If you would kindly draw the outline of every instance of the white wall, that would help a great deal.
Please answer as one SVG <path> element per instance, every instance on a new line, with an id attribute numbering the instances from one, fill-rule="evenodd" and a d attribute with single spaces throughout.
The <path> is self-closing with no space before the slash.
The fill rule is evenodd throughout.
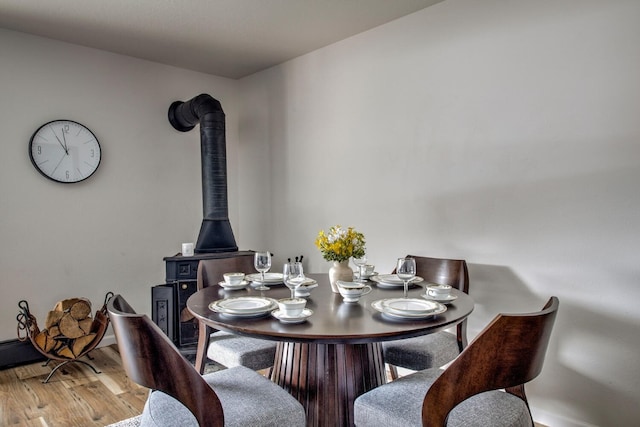
<path id="1" fill-rule="evenodd" d="M 255 208 L 240 215 L 240 229 L 262 229 L 271 250 L 281 257 L 305 254 L 308 271 L 325 272 L 329 267 L 312 244 L 317 232 L 334 224 L 356 227 L 366 235 L 369 255 L 383 273 L 391 270 L 396 257 L 409 253 L 429 256 L 466 258 L 471 265 L 472 294 L 478 305 L 469 322 L 472 337 L 499 312 L 536 311 L 552 294 L 561 298 L 560 310 L 543 374 L 527 388 L 536 420 L 554 426 L 595 425 L 635 425 L 640 416 L 637 400 L 640 381 L 638 328 L 640 200 L 636 187 L 640 179 L 640 3 L 635 1 L 501 1 L 448 0 L 425 10 L 241 80 L 240 145 L 243 174 L 239 181 L 240 205 Z M 256 185 L 269 178 L 270 186 Z M 607 294 L 595 294 L 604 286 Z"/>
<path id="2" fill-rule="evenodd" d="M 202 218 L 202 200 L 200 166 L 200 138 L 198 128 L 185 134 L 174 130 L 167 119 L 167 111 L 173 101 L 186 100 L 201 93 L 208 93 L 220 100 L 227 115 L 231 223 L 237 223 L 237 200 L 233 187 L 237 177 L 237 83 L 238 82 L 0 29 L 0 142 L 2 149 L 0 160 L 0 290 L 0 340 L 16 339 L 16 319 L 18 300 L 26 299 L 43 328 L 44 317 L 58 300 L 76 296 L 89 297 L 96 311 L 101 306 L 107 290 L 124 294 L 140 312 L 150 313 L 150 286 L 165 282 L 164 258 L 179 253 L 181 243 L 196 240 Z M 29 162 L 28 147 L 30 137 L 41 124 L 59 118 L 77 120 L 92 129 L 101 143 L 103 154 L 102 163 L 96 174 L 86 181 L 71 185 L 58 184 L 41 176 Z"/>

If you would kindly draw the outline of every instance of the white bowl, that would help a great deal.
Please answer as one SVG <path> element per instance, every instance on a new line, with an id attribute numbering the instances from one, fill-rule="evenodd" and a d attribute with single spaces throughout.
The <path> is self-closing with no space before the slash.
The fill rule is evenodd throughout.
<path id="1" fill-rule="evenodd" d="M 239 285 L 244 280 L 245 274 L 240 272 L 231 272 L 227 273 L 223 274 L 224 279 L 227 284 L 232 286 Z"/>
<path id="2" fill-rule="evenodd" d="M 446 298 L 449 296 L 452 287 L 448 285 L 438 285 L 435 284 L 426 286 L 426 295 L 427 295 L 433 298 L 442 299 Z"/>
<path id="3" fill-rule="evenodd" d="M 301 315 L 306 305 L 306 299 L 300 298 L 293 298 L 295 299 L 288 298 L 278 300 L 278 305 L 280 310 L 284 316 L 289 317 L 297 317 Z"/>

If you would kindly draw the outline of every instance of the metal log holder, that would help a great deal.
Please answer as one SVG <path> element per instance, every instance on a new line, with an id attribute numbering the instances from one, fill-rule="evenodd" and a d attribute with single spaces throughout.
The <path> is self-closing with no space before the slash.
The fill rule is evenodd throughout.
<path id="1" fill-rule="evenodd" d="M 16 318 L 18 322 L 17 330 L 18 340 L 23 341 L 29 340 L 37 351 L 44 355 L 48 360 L 41 366 L 46 366 L 53 360 L 62 362 L 54 367 L 42 383 L 48 383 L 52 376 L 62 367 L 70 363 L 77 362 L 85 365 L 92 369 L 94 373 L 98 374 L 102 372 L 97 370 L 94 366 L 80 358 L 86 355 L 88 359 L 94 360 L 88 353 L 94 349 L 101 341 L 104 336 L 109 324 L 109 320 L 106 307 L 107 303 L 114 295 L 112 292 L 108 292 L 105 296 L 103 305 L 95 314 L 91 328 L 91 332 L 96 334 L 93 340 L 74 358 L 68 358 L 55 354 L 46 352 L 36 344 L 35 338 L 40 332 L 37 322 L 36 317 L 30 312 L 27 300 L 21 300 L 18 304 L 20 311 Z"/>

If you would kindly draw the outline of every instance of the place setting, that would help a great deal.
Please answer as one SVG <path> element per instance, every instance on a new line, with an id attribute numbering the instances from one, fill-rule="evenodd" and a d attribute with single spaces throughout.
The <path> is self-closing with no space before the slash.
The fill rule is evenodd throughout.
<path id="1" fill-rule="evenodd" d="M 458 298 L 457 295 L 451 293 L 452 287 L 448 285 L 434 284 L 428 284 L 425 289 L 425 294 L 421 295 L 425 300 L 433 301 L 444 304 L 450 304 Z"/>
<path id="2" fill-rule="evenodd" d="M 245 274 L 240 272 L 231 272 L 225 273 L 223 275 L 224 280 L 218 283 L 223 289 L 228 290 L 240 290 L 245 289 L 249 282 L 250 281 L 245 280 Z"/>
<path id="3" fill-rule="evenodd" d="M 269 290 L 271 286 L 279 285 L 283 283 L 283 276 L 279 273 L 268 273 L 272 265 L 271 253 L 268 251 L 260 251 L 254 253 L 254 267 L 259 273 L 246 274 L 246 279 L 252 283 L 252 285 L 256 290 L 265 291 Z"/>
<path id="4" fill-rule="evenodd" d="M 375 282 L 378 287 L 382 288 L 386 288 L 390 289 L 402 287 L 404 284 L 404 280 L 397 275 L 399 274 L 380 274 L 374 273 L 368 277 L 368 280 Z M 424 281 L 422 277 L 418 276 L 414 276 L 409 280 L 408 285 L 410 286 L 414 286 Z"/>
<path id="5" fill-rule="evenodd" d="M 309 282 L 304 273 L 302 263 L 298 261 L 285 263 L 283 267 L 283 282 L 289 288 L 291 293 L 289 298 L 284 298 L 277 301 L 278 308 L 270 314 L 283 323 L 301 323 L 307 320 L 314 312 L 306 307 L 307 300 L 298 296 L 297 292 L 302 285 Z M 315 286 L 318 286 L 316 281 Z"/>
<path id="6" fill-rule="evenodd" d="M 416 268 L 415 259 L 411 258 L 401 258 L 397 260 L 396 272 L 396 276 L 403 288 L 403 298 L 387 298 L 374 301 L 371 305 L 373 309 L 381 313 L 382 316 L 393 320 L 421 320 L 429 318 L 445 312 L 447 308 L 443 303 L 422 298 L 408 298 L 408 289 L 411 283 L 417 283 L 423 281 L 421 277 L 418 282 L 413 281 L 416 277 Z M 444 291 L 439 295 L 444 295 Z"/>
<path id="7" fill-rule="evenodd" d="M 375 265 L 369 263 L 365 252 L 361 257 L 352 257 L 353 262 L 357 268 L 354 272 L 354 281 L 359 282 L 365 282 L 371 279 L 371 277 L 378 274 L 375 270 Z"/>
<path id="8" fill-rule="evenodd" d="M 264 297 L 243 296 L 241 297 L 231 297 L 215 301 L 209 304 L 209 309 L 213 311 L 229 317 L 238 318 L 253 318 L 265 316 L 278 307 L 278 303 L 275 299 Z"/>

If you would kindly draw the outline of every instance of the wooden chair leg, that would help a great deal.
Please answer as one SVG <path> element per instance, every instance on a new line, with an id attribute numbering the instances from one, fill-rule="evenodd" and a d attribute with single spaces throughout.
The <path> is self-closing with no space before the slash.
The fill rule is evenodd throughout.
<path id="1" fill-rule="evenodd" d="M 388 364 L 386 365 L 388 366 L 391 378 L 392 381 L 398 379 L 398 374 L 397 369 L 394 365 Z"/>
<path id="2" fill-rule="evenodd" d="M 213 329 L 205 324 L 203 322 L 199 321 L 198 339 L 196 353 L 195 369 L 202 375 L 203 374 L 207 359 L 206 355 L 210 340 L 210 335 L 213 331 Z"/>

